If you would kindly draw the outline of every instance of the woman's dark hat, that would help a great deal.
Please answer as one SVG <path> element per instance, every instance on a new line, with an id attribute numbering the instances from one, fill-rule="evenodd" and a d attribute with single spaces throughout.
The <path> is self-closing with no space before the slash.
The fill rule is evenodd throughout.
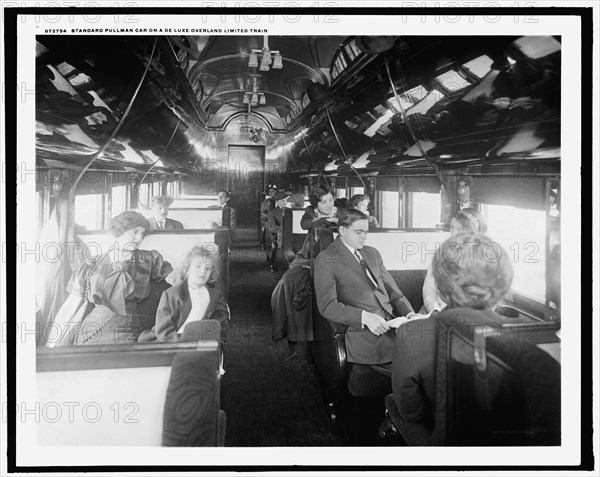
<path id="1" fill-rule="evenodd" d="M 289 197 L 291 194 L 289 192 L 283 191 L 278 191 L 274 196 L 274 200 L 280 200 Z"/>

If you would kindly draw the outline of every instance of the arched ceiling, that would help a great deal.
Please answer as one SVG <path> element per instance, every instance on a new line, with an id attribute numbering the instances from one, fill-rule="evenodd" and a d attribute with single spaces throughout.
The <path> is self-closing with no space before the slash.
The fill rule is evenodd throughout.
<path id="1" fill-rule="evenodd" d="M 233 36 L 197 37 L 171 37 L 174 49 L 180 60 L 202 110 L 206 113 L 208 127 L 221 128 L 235 115 L 247 112 L 248 106 L 243 103 L 244 93 L 252 90 L 255 80 L 258 92 L 264 93 L 267 104 L 252 106 L 252 110 L 268 121 L 270 130 L 281 130 L 286 128 L 285 118 L 291 109 L 300 107 L 303 93 L 314 82 L 327 85 L 329 81 L 329 70 L 334 54 L 345 37 L 289 36 L 269 36 L 267 40 L 270 50 L 279 51 L 282 56 L 283 69 L 274 69 L 272 64 L 269 71 L 260 71 L 258 67 L 248 67 L 251 50 L 263 50 L 265 36 Z"/>

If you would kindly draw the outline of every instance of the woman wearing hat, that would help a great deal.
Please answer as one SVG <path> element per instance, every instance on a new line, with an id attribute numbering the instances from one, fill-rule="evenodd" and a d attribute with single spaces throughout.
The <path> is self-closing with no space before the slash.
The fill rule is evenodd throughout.
<path id="1" fill-rule="evenodd" d="M 168 196 L 155 196 L 152 200 L 152 207 L 153 217 L 149 218 L 148 221 L 150 226 L 150 230 L 170 230 L 183 229 L 182 223 L 167 217 L 170 205 L 173 203 L 174 199 Z"/>
<path id="2" fill-rule="evenodd" d="M 270 259 L 270 268 L 272 272 L 277 272 L 278 268 L 276 260 L 277 249 L 281 240 L 283 217 L 283 208 L 286 208 L 287 199 L 291 194 L 287 192 L 281 191 L 274 194 L 275 207 L 269 212 L 267 226 L 272 238 L 272 249 Z"/>
<path id="3" fill-rule="evenodd" d="M 268 219 L 269 213 L 275 206 L 275 201 L 274 197 L 278 190 L 277 185 L 269 185 L 268 190 L 268 195 L 262 202 L 260 210 L 261 210 L 261 222 L 262 226 L 261 235 L 261 246 L 263 250 L 266 248 L 266 237 L 268 229 Z"/>

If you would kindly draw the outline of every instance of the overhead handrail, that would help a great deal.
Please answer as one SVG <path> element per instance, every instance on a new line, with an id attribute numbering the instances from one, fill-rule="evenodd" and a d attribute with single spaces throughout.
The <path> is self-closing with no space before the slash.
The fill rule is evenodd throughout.
<path id="1" fill-rule="evenodd" d="M 329 122 L 335 138 L 344 157 L 346 161 L 350 167 L 355 173 L 361 182 L 365 191 L 367 190 L 366 184 L 358 172 L 354 167 L 347 156 L 340 141 L 328 110 L 328 106 L 325 107 L 326 111 Z"/>
<path id="2" fill-rule="evenodd" d="M 422 156 L 430 165 L 443 186 L 446 187 L 445 181 L 436 164 L 431 160 L 422 146 L 409 120 L 405 110 L 403 107 L 393 82 L 390 71 L 388 58 L 385 58 L 385 64 L 387 73 L 390 84 L 395 97 L 397 106 L 400 110 L 400 112 L 409 132 Z M 392 103 L 392 109 L 394 106 Z"/>

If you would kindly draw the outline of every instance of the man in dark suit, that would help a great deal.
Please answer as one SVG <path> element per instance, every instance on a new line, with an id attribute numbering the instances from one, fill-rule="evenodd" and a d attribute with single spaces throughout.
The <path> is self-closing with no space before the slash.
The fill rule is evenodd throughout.
<path id="1" fill-rule="evenodd" d="M 394 280 L 384 266 L 381 255 L 375 248 L 364 246 L 368 231 L 368 219 L 366 215 L 355 209 L 341 211 L 338 223 L 339 237 L 316 258 L 314 276 L 317 304 L 321 315 L 331 321 L 343 324 L 348 326 L 345 336 L 347 358 L 348 362 L 367 364 L 382 373 L 389 376 L 391 372 L 391 364 L 395 341 L 395 332 L 386 322 L 396 316 L 405 316 L 409 318 L 415 313 L 410 303 L 399 289 Z"/>
<path id="2" fill-rule="evenodd" d="M 287 199 L 290 195 L 289 193 L 282 191 L 275 193 L 274 198 L 276 205 L 268 214 L 267 226 L 272 238 L 272 249 L 270 259 L 270 268 L 272 272 L 278 272 L 278 267 L 276 257 L 278 247 L 281 241 L 283 216 L 283 208 L 286 207 Z"/>
<path id="3" fill-rule="evenodd" d="M 149 218 L 148 220 L 150 224 L 150 230 L 178 230 L 183 229 L 183 225 L 178 221 L 168 218 L 169 207 L 173 203 L 174 199 L 167 196 L 155 196 L 152 200 L 152 205 L 153 217 Z"/>

